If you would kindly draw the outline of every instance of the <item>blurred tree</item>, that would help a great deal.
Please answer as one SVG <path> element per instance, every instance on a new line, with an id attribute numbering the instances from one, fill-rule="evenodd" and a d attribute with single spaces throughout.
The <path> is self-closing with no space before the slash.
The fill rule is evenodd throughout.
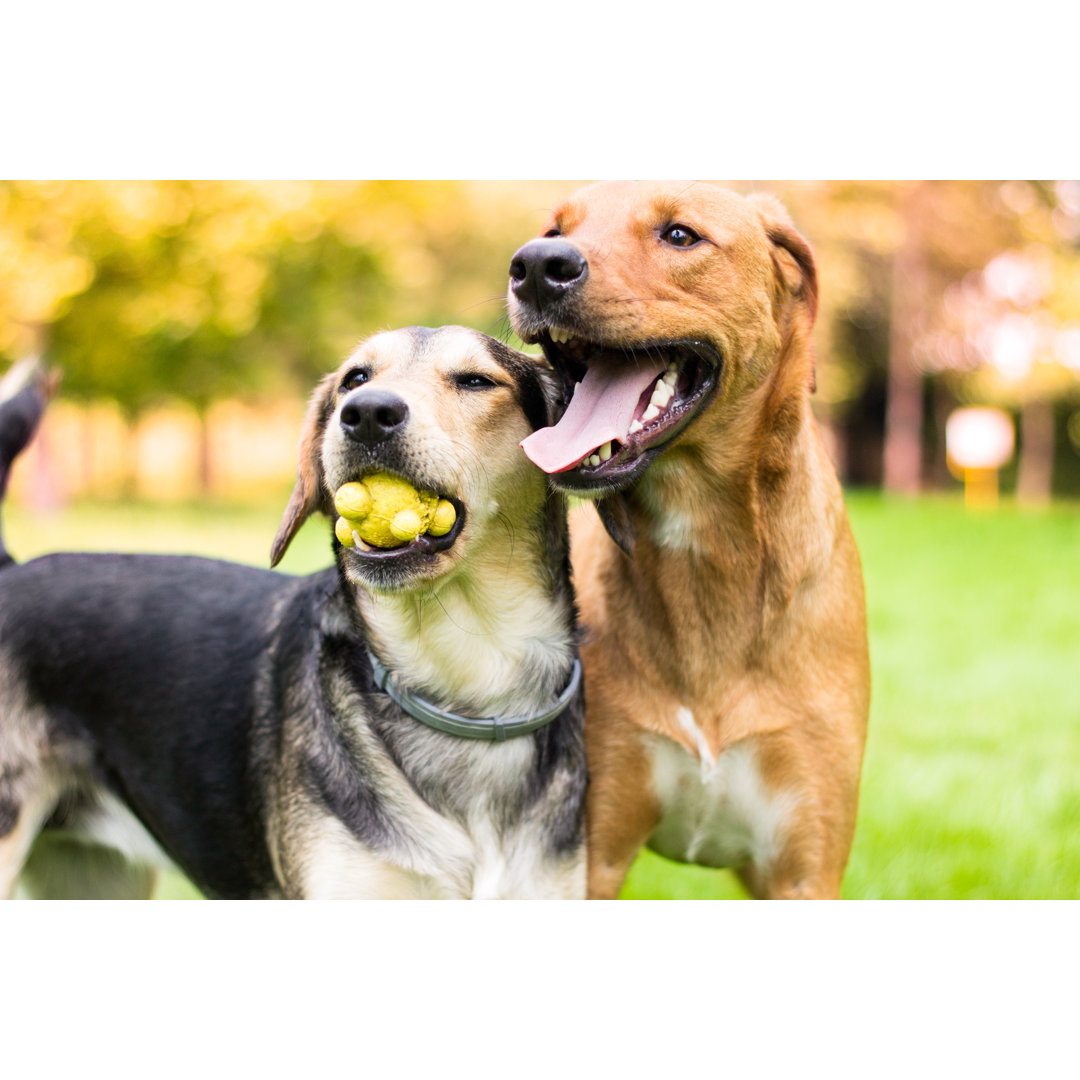
<path id="1" fill-rule="evenodd" d="M 0 186 L 0 354 L 12 358 L 41 351 L 45 331 L 65 310 L 71 298 L 83 292 L 95 278 L 93 260 L 72 247 L 73 221 L 77 216 L 61 184 L 17 185 L 3 182 Z"/>
<path id="2" fill-rule="evenodd" d="M 465 322 L 506 336 L 503 300 L 509 258 L 518 238 L 530 235 L 536 226 L 518 188 L 445 182 L 257 183 L 195 181 L 102 183 L 0 184 L 0 353 L 11 358 L 47 347 L 51 361 L 63 369 L 65 394 L 78 398 L 110 397 L 119 403 L 130 421 L 164 399 L 180 397 L 190 403 L 203 421 L 202 478 L 210 480 L 205 420 L 210 403 L 224 397 L 307 393 L 314 377 L 335 366 L 358 339 L 371 331 L 403 323 Z M 524 187 L 539 196 L 544 184 Z"/>
<path id="3" fill-rule="evenodd" d="M 897 207 L 901 225 L 901 238 L 893 259 L 888 390 L 886 404 L 883 480 L 885 489 L 909 494 L 919 492 L 921 485 L 923 418 L 923 375 L 916 355 L 919 339 L 924 332 L 930 297 L 929 284 L 930 273 L 926 223 L 931 186 L 928 182 L 919 181 L 904 186 Z"/>
<path id="4" fill-rule="evenodd" d="M 1053 402 L 1069 396 L 1074 381 L 1061 357 L 1072 325 L 1080 326 L 1080 313 L 1067 314 L 1068 299 L 1076 297 L 1075 241 L 1080 232 L 1080 188 L 1067 184 L 975 181 L 867 182 L 794 185 L 779 190 L 817 250 L 822 288 L 821 334 L 829 339 L 819 358 L 819 385 L 825 417 L 858 433 L 880 387 L 886 389 L 882 481 L 891 490 L 913 491 L 922 486 L 928 439 L 933 438 L 939 476 L 944 473 L 943 420 L 956 401 L 993 401 L 1021 411 L 1021 491 L 1026 495 L 1048 490 L 1050 462 L 1055 439 Z M 1002 314 L 979 284 L 1001 254 L 1033 247 L 1055 265 L 1044 268 L 1045 289 L 1020 314 L 1038 324 L 1053 323 L 1053 333 L 1041 332 L 1041 358 L 1027 379 L 1012 378 L 1007 390 L 993 359 L 1018 347 L 1017 324 L 997 326 L 997 355 L 991 346 L 991 332 Z M 877 479 L 864 462 L 851 460 L 874 441 L 860 433 L 845 462 L 848 477 Z"/>

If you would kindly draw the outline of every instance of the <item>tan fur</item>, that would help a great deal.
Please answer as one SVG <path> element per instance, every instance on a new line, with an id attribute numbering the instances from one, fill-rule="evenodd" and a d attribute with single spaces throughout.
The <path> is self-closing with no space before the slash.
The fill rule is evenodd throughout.
<path id="1" fill-rule="evenodd" d="M 573 566 L 584 627 L 589 765 L 589 888 L 591 897 L 615 897 L 638 848 L 648 841 L 662 814 L 649 775 L 648 732 L 676 741 L 700 757 L 702 747 L 676 719 L 681 707 L 692 715 L 713 759 L 738 743 L 752 746 L 764 786 L 797 802 L 779 856 L 762 865 L 747 864 L 740 873 L 755 896 L 837 897 L 853 834 L 869 700 L 869 668 L 861 567 L 837 480 L 809 407 L 814 365 L 810 336 L 818 298 L 813 256 L 775 199 L 745 198 L 706 184 L 612 184 L 584 188 L 557 209 L 544 231 L 555 229 L 587 257 L 589 270 L 577 311 L 590 339 L 631 345 L 697 337 L 713 342 L 725 358 L 720 388 L 705 411 L 664 450 L 626 499 L 637 537 L 632 561 L 619 551 L 590 507 L 572 518 Z M 659 243 L 658 232 L 673 221 L 690 226 L 710 241 L 689 251 Z"/>

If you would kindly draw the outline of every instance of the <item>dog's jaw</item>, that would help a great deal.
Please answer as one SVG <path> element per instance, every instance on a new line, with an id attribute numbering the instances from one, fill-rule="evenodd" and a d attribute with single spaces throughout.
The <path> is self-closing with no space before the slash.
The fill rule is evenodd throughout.
<path id="1" fill-rule="evenodd" d="M 555 485 L 569 492 L 584 495 L 600 495 L 626 489 L 636 483 L 658 454 L 684 431 L 707 406 L 720 386 L 723 364 L 720 352 L 708 342 L 694 339 L 639 342 L 628 341 L 602 346 L 554 326 L 539 332 L 536 338 L 549 362 L 563 379 L 565 405 L 569 407 L 583 381 L 591 382 L 582 393 L 589 403 L 564 413 L 565 422 L 535 434 L 522 445 L 534 462 L 553 475 Z M 607 385 L 621 384 L 623 414 L 594 420 L 587 413 L 603 399 Z M 599 375 L 599 368 L 618 370 Z"/>
<path id="2" fill-rule="evenodd" d="M 380 592 L 393 592 L 415 587 L 419 581 L 440 576 L 448 569 L 448 561 L 461 553 L 455 550 L 454 557 L 450 555 L 463 531 L 468 514 L 464 502 L 453 496 L 445 496 L 454 506 L 456 516 L 453 526 L 445 535 L 438 537 L 425 534 L 397 548 L 377 548 L 366 543 L 357 533 L 353 534 L 354 546 L 348 549 L 335 540 L 338 556 L 347 578 L 355 584 Z"/>

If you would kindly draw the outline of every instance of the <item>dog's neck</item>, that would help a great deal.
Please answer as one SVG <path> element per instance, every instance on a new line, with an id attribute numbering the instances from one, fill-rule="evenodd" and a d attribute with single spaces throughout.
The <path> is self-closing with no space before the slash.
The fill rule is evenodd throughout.
<path id="1" fill-rule="evenodd" d="M 630 497 L 637 539 L 671 553 L 710 561 L 729 571 L 758 564 L 772 522 L 826 510 L 830 499 L 814 480 L 816 459 L 824 452 L 808 400 L 794 401 L 787 407 L 782 431 L 773 420 L 762 421 L 756 406 L 735 417 L 723 417 L 693 439 L 676 443 L 652 465 Z"/>
<path id="2" fill-rule="evenodd" d="M 839 495 L 833 472 L 819 464 L 825 452 L 805 398 L 797 407 L 780 445 L 774 442 L 775 429 L 757 428 L 753 419 L 746 420 L 747 430 L 675 445 L 656 461 L 626 500 L 636 535 L 633 559 L 612 555 L 605 592 L 636 609 L 628 625 L 662 625 L 673 645 L 671 663 L 659 657 L 656 662 L 671 668 L 668 681 L 687 689 L 712 682 L 721 670 L 711 652 L 707 658 L 694 642 L 708 639 L 729 655 L 750 655 L 777 627 L 799 589 L 825 571 L 839 525 L 835 518 Z M 732 445 L 745 448 L 737 461 L 727 451 Z M 701 671 L 691 670 L 693 656 L 704 657 Z"/>
<path id="3" fill-rule="evenodd" d="M 561 530 L 561 536 L 512 536 L 500 529 L 479 549 L 470 549 L 461 567 L 443 579 L 409 592 L 377 593 L 356 589 L 357 608 L 372 647 L 400 686 L 416 691 L 442 707 L 471 716 L 518 716 L 549 707 L 568 681 L 575 653 L 574 605 L 569 581 L 565 522 L 551 521 L 548 530 Z"/>

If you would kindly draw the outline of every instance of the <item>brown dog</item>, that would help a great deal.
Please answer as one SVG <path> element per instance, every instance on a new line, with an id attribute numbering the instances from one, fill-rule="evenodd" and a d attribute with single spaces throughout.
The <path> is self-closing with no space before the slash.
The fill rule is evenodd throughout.
<path id="1" fill-rule="evenodd" d="M 521 339 L 537 343 L 564 380 L 567 409 L 561 421 L 522 443 L 528 454 L 569 492 L 596 498 L 601 517 L 579 510 L 572 524 L 574 573 L 584 622 L 589 765 L 589 896 L 615 898 L 640 845 L 684 862 L 736 867 L 749 890 L 758 897 L 837 897 L 853 836 L 869 699 L 869 667 L 861 567 L 836 476 L 810 411 L 815 362 L 810 339 L 818 293 L 813 255 L 775 198 L 743 197 L 705 184 L 619 183 L 587 186 L 555 210 L 542 236 L 518 250 L 511 265 L 510 314 Z"/>

